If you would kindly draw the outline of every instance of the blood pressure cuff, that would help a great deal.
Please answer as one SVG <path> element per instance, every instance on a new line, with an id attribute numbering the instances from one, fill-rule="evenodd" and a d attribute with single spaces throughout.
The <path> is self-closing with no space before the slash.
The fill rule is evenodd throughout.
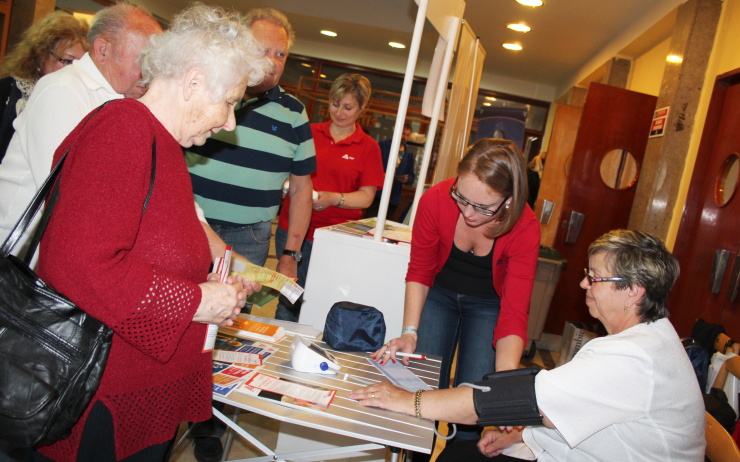
<path id="1" fill-rule="evenodd" d="M 477 423 L 481 426 L 519 426 L 542 425 L 542 416 L 540 415 L 535 394 L 535 375 L 541 371 L 535 367 L 508 371 L 496 372 L 486 375 L 482 381 L 476 382 L 473 395 L 475 409 L 479 419 Z"/>

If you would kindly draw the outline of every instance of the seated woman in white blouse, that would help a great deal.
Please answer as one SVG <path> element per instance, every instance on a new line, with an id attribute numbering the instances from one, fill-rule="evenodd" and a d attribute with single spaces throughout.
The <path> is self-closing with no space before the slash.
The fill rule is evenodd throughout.
<path id="1" fill-rule="evenodd" d="M 703 461 L 705 448 L 704 429 L 704 407 L 698 382 L 677 334 L 668 319 L 667 296 L 679 273 L 678 263 L 657 237 L 637 231 L 617 230 L 601 236 L 589 246 L 589 266 L 581 283 L 590 313 L 604 325 L 609 335 L 589 341 L 569 363 L 549 371 L 518 370 L 492 374 L 472 387 L 411 393 L 386 383 L 374 385 L 348 393 L 350 398 L 358 399 L 361 405 L 380 407 L 425 418 L 449 422 L 506 427 L 485 432 L 479 442 L 463 442 L 447 447 L 437 462 L 486 460 L 497 455 L 497 460 L 582 461 Z M 514 426 L 529 425 L 523 430 Z"/>

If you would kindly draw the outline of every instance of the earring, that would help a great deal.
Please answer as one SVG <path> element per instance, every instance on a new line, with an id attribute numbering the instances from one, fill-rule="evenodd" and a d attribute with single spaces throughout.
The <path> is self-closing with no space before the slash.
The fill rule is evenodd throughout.
<path id="1" fill-rule="evenodd" d="M 624 310 L 624 312 L 627 312 L 628 311 L 628 307 L 625 307 Z"/>
<path id="2" fill-rule="evenodd" d="M 509 203 L 506 203 L 505 205 L 505 209 L 509 209 L 510 206 Z"/>

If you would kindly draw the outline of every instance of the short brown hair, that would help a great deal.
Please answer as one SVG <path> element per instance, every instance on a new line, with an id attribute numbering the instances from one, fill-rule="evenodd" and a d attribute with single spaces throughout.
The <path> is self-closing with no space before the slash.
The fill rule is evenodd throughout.
<path id="1" fill-rule="evenodd" d="M 369 102 L 372 90 L 370 81 L 365 76 L 358 74 L 346 73 L 337 78 L 333 83 L 329 93 L 329 101 L 341 100 L 345 95 L 353 95 L 362 109 Z"/>
<path id="2" fill-rule="evenodd" d="M 51 52 L 56 52 L 59 47 L 67 48 L 79 43 L 86 50 L 88 49 L 86 38 L 88 27 L 87 23 L 78 19 L 66 12 L 58 10 L 44 16 L 40 20 L 33 24 L 24 32 L 21 40 L 5 58 L 2 70 L 2 76 L 10 75 L 36 82 L 42 75 L 41 67 Z"/>
<path id="3" fill-rule="evenodd" d="M 490 188 L 506 198 L 510 198 L 510 203 L 499 211 L 493 223 L 488 227 L 487 236 L 493 238 L 503 235 L 510 231 L 519 219 L 527 203 L 527 191 L 526 174 L 523 155 L 517 145 L 509 140 L 492 138 L 484 138 L 477 141 L 468 148 L 457 169 L 458 176 L 470 173 Z"/>

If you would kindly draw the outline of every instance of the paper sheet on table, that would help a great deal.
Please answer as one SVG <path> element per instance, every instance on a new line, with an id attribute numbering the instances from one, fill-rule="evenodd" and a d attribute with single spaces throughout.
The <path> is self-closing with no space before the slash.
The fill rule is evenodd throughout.
<path id="1" fill-rule="evenodd" d="M 298 299 L 303 292 L 303 288 L 298 285 L 294 280 L 273 270 L 255 265 L 238 257 L 232 257 L 231 270 L 231 274 L 237 273 L 241 275 L 245 278 L 263 285 L 277 290 L 287 298 L 292 304 Z"/>
<path id="2" fill-rule="evenodd" d="M 427 390 L 433 389 L 423 381 L 399 361 L 394 362 L 390 361 L 381 366 L 379 362 L 372 360 L 372 358 L 368 358 L 368 361 L 372 364 L 382 373 L 388 378 L 390 382 L 399 387 L 411 392 L 415 392 L 420 389 Z"/>

